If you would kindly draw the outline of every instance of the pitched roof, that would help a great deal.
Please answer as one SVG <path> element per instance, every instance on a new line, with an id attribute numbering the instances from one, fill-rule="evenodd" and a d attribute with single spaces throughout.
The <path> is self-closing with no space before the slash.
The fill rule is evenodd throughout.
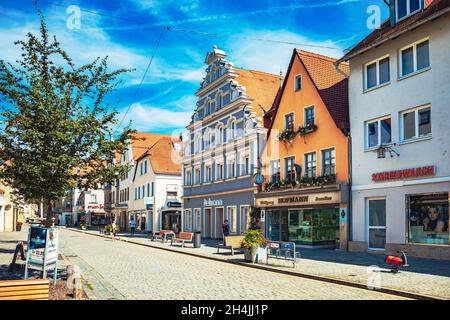
<path id="1" fill-rule="evenodd" d="M 233 70 L 240 75 L 236 79 L 240 84 L 247 88 L 246 94 L 254 101 L 250 104 L 253 108 L 253 112 L 262 117 L 264 113 L 271 108 L 275 97 L 277 94 L 283 80 L 283 76 L 263 72 L 254 70 L 247 70 L 236 68 Z"/>
<path id="2" fill-rule="evenodd" d="M 342 63 L 339 67 L 342 72 L 339 72 L 334 65 L 335 59 L 307 51 L 294 49 L 290 64 L 280 93 L 276 97 L 274 104 L 274 109 L 273 114 L 269 130 L 270 133 L 277 112 L 290 74 L 294 59 L 298 57 L 304 66 L 309 75 L 312 80 L 328 111 L 338 128 L 347 133 L 349 126 L 348 82 L 344 74 L 349 74 L 349 67 L 348 63 Z"/>
<path id="3" fill-rule="evenodd" d="M 150 160 L 152 167 L 153 171 L 158 174 L 168 174 L 181 175 L 181 167 L 182 155 L 180 151 L 176 151 L 173 146 L 173 140 L 170 138 L 161 138 L 149 151 Z"/>
<path id="4" fill-rule="evenodd" d="M 390 24 L 390 18 L 384 21 L 380 28 L 375 30 L 357 44 L 337 62 L 347 61 L 356 55 L 364 52 L 369 49 L 378 45 L 385 41 L 398 36 L 403 33 L 416 27 L 440 15 L 450 11 L 450 0 L 436 0 L 430 1 L 428 0 L 429 4 L 422 11 L 407 18 L 395 24 L 392 28 Z"/>
<path id="5" fill-rule="evenodd" d="M 135 161 L 139 158 L 150 148 L 159 140 L 162 138 L 169 138 L 170 140 L 170 135 L 157 134 L 153 133 L 145 133 L 139 132 L 132 135 L 133 139 L 132 138 L 131 144 L 133 156 L 133 160 L 135 160 Z"/>

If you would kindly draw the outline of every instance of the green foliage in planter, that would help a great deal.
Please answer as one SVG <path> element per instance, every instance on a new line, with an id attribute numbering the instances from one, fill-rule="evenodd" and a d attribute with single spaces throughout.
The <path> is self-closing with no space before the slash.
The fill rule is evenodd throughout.
<path id="1" fill-rule="evenodd" d="M 303 136 L 309 133 L 315 132 L 317 129 L 318 128 L 317 125 L 308 123 L 308 124 L 302 127 L 299 127 L 298 131 L 297 132 L 299 135 Z"/>
<path id="2" fill-rule="evenodd" d="M 297 133 L 294 131 L 290 129 L 287 129 L 283 131 L 278 135 L 278 140 L 281 141 L 290 141 L 294 139 Z"/>
<path id="3" fill-rule="evenodd" d="M 337 177 L 333 174 L 330 175 L 326 175 L 314 177 L 303 176 L 299 181 L 300 185 L 313 186 L 321 186 L 328 183 L 335 182 Z"/>
<path id="4" fill-rule="evenodd" d="M 255 247 L 266 247 L 267 245 L 267 240 L 263 235 L 262 230 L 258 229 L 250 229 L 245 232 L 244 233 L 245 237 L 244 238 L 241 242 L 241 247 L 245 249 L 250 250 Z"/>
<path id="5" fill-rule="evenodd" d="M 250 217 L 249 229 L 259 229 L 260 227 L 261 213 L 261 209 L 256 207 L 252 206 L 249 213 Z"/>

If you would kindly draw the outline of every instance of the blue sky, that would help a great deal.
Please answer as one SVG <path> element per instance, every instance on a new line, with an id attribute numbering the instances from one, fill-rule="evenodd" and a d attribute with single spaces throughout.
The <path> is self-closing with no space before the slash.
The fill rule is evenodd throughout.
<path id="1" fill-rule="evenodd" d="M 237 67 L 276 73 L 287 68 L 292 50 L 295 47 L 339 58 L 347 47 L 348 49 L 370 32 L 366 25 L 368 7 L 376 3 L 383 11 L 382 21 L 386 18 L 387 8 L 382 0 L 294 0 L 269 1 L 265 0 L 242 1 L 232 0 L 121 0 L 116 1 L 98 0 L 40 0 L 40 7 L 44 14 L 51 34 L 55 34 L 63 47 L 77 63 L 85 63 L 99 56 L 109 55 L 111 68 L 136 68 L 134 72 L 122 76 L 123 82 L 116 92 L 108 96 L 108 101 L 118 108 L 120 120 L 130 104 L 146 68 L 163 26 L 169 26 L 176 29 L 194 30 L 200 32 L 165 31 L 158 51 L 136 99 L 123 123 L 132 122 L 132 126 L 140 131 L 172 134 L 180 131 L 188 124 L 196 102 L 195 94 L 204 75 L 204 57 L 214 44 L 227 52 L 229 61 L 233 61 Z M 17 59 L 20 50 L 12 44 L 15 40 L 24 39 L 28 31 L 36 32 L 39 22 L 32 0 L 1 0 L 0 5 L 0 58 L 12 62 Z M 81 29 L 69 29 L 66 23 L 70 14 L 65 11 L 71 5 L 77 5 L 81 10 Z M 252 40 L 265 39 L 295 43 L 298 45 Z M 303 46 L 299 44 L 307 44 L 326 48 Z M 207 36 L 200 33 L 211 33 L 219 36 Z"/>

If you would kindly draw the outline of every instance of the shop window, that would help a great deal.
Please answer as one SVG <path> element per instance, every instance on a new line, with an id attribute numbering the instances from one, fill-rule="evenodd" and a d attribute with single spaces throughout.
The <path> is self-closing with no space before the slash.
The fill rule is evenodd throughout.
<path id="1" fill-rule="evenodd" d="M 365 125 L 366 129 L 365 130 L 366 149 L 374 148 L 391 143 L 391 118 L 387 117 L 366 122 Z"/>
<path id="2" fill-rule="evenodd" d="M 446 192 L 444 193 L 437 193 L 421 195 L 412 195 L 407 197 L 409 217 L 409 243 L 425 244 L 448 245 L 449 243 L 449 204 L 450 194 Z"/>
<path id="3" fill-rule="evenodd" d="M 194 212 L 194 220 L 193 231 L 201 231 L 201 213 L 200 209 L 195 209 Z"/>
<path id="4" fill-rule="evenodd" d="M 386 242 L 386 199 L 368 199 L 368 229 L 369 249 L 384 249 Z"/>
<path id="5" fill-rule="evenodd" d="M 425 137 L 431 135 L 431 107 L 428 106 L 406 111 L 401 114 L 400 118 L 401 136 L 401 141 L 405 141 L 418 138 Z"/>
<path id="6" fill-rule="evenodd" d="M 312 178 L 312 177 L 316 177 L 316 171 L 317 167 L 316 158 L 316 153 L 307 153 L 309 154 L 305 154 L 305 176 Z"/>
<path id="7" fill-rule="evenodd" d="M 325 175 L 331 175 L 335 174 L 335 149 L 333 148 L 334 149 L 323 150 L 322 153 L 322 174 Z"/>
<path id="8" fill-rule="evenodd" d="M 191 232 L 192 230 L 193 219 L 192 215 L 192 211 L 190 210 L 185 210 L 184 224 L 185 226 L 184 230 L 188 232 Z"/>
<path id="9" fill-rule="evenodd" d="M 237 233 L 237 211 L 236 207 L 227 207 L 227 218 L 229 222 L 230 229 L 230 233 Z"/>
<path id="10" fill-rule="evenodd" d="M 416 43 L 409 46 L 400 50 L 400 77 L 402 77 L 427 68 L 430 66 L 429 47 L 429 39 L 421 42 Z"/>
<path id="11" fill-rule="evenodd" d="M 280 181 L 280 160 L 272 160 L 274 161 L 270 161 L 270 168 L 271 182 L 274 183 Z"/>
<path id="12" fill-rule="evenodd" d="M 295 168 L 294 170 L 295 157 L 290 157 L 285 159 L 285 179 L 289 182 L 295 181 Z"/>

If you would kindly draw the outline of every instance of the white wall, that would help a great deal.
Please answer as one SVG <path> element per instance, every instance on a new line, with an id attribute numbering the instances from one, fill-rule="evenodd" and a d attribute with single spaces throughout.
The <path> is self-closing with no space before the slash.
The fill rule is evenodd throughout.
<path id="1" fill-rule="evenodd" d="M 167 175 L 157 174 L 155 178 L 155 202 L 154 206 L 155 224 L 155 230 L 160 230 L 162 221 L 161 218 L 161 208 L 165 206 L 165 202 L 167 198 L 167 185 L 177 185 L 178 195 L 178 199 L 181 203 L 182 189 L 182 178 L 180 174 L 179 176 L 173 175 Z M 182 208 L 173 208 L 181 211 L 182 211 Z"/>
<path id="2" fill-rule="evenodd" d="M 449 190 L 450 183 L 445 183 L 450 180 L 450 14 L 417 29 L 354 58 L 350 62 L 351 75 L 349 81 L 350 114 L 352 143 L 352 166 L 353 192 L 352 228 L 354 241 L 366 241 L 365 197 L 374 196 L 387 196 L 387 243 L 404 243 L 406 231 L 406 218 L 405 197 L 406 193 L 416 193 Z M 377 159 L 377 153 L 364 151 L 364 122 L 390 114 L 392 122 L 392 142 L 398 144 L 393 147 L 401 157 Z M 432 135 L 431 139 L 400 145 L 399 112 L 410 108 L 431 103 L 431 117 Z M 429 36 L 430 62 L 431 70 L 398 81 L 398 50 L 403 47 Z M 409 187 L 403 186 L 404 182 L 389 182 L 381 185 L 371 181 L 371 174 L 391 170 L 416 167 L 424 165 L 437 165 L 436 177 L 424 179 L 437 184 L 413 185 L 421 181 L 408 180 Z M 390 84 L 363 94 L 363 65 L 387 54 L 390 54 Z"/>

